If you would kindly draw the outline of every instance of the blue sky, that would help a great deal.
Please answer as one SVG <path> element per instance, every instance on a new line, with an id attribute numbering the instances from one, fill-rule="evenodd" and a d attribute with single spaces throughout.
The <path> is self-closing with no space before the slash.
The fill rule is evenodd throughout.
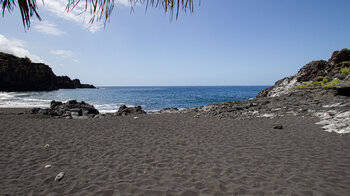
<path id="1" fill-rule="evenodd" d="M 89 15 L 80 13 L 79 7 L 70 14 L 64 12 L 65 0 L 45 0 L 45 6 L 39 1 L 40 6 L 39 13 L 44 21 L 33 18 L 30 30 L 24 31 L 18 10 L 5 14 L 4 18 L 0 17 L 0 50 L 22 56 L 28 56 L 34 61 L 42 61 L 49 65 L 57 75 L 67 75 L 72 78 L 78 78 L 85 83 L 91 83 L 98 86 L 165 86 L 202 85 L 271 85 L 281 78 L 295 74 L 304 65 L 313 60 L 328 59 L 333 51 L 350 47 L 350 18 L 348 12 L 350 1 L 346 0 L 245 0 L 201 0 L 201 6 L 196 0 L 195 13 L 180 13 L 179 19 L 171 22 L 160 8 L 150 8 L 145 12 L 145 6 L 137 6 L 132 14 L 125 0 L 120 0 L 105 28 L 97 23 L 87 28 Z"/>

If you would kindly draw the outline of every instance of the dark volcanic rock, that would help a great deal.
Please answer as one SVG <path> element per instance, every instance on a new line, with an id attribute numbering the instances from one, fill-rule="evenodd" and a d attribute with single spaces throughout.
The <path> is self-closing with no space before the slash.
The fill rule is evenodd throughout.
<path id="1" fill-rule="evenodd" d="M 71 82 L 73 82 L 74 88 L 95 88 L 95 86 L 88 84 L 81 84 L 79 79 L 75 79 Z"/>
<path id="2" fill-rule="evenodd" d="M 337 51 L 333 52 L 332 56 L 328 61 L 330 64 L 335 65 L 341 63 L 345 61 L 350 61 L 350 50 L 346 49 L 342 49 L 341 51 Z"/>
<path id="3" fill-rule="evenodd" d="M 337 93 L 336 93 L 337 95 L 350 96 L 350 83 L 348 82 L 344 82 L 337 84 L 333 87 L 336 89 Z"/>
<path id="4" fill-rule="evenodd" d="M 86 84 L 80 84 L 80 80 L 76 79 L 72 81 L 68 76 L 56 76 L 50 67 L 42 63 L 32 63 L 29 58 L 19 58 L 13 55 L 0 52 L 0 91 L 48 91 L 61 89 L 66 88 L 70 89 L 77 88 L 95 88 L 94 86 Z"/>
<path id="5" fill-rule="evenodd" d="M 143 110 L 142 110 L 141 106 L 132 107 L 128 107 L 124 105 L 121 105 L 119 109 L 116 113 L 117 116 L 133 115 L 140 114 L 145 114 L 147 113 Z"/>
<path id="6" fill-rule="evenodd" d="M 71 100 L 65 103 L 53 100 L 50 105 L 50 108 L 48 109 L 32 108 L 31 111 L 32 114 L 38 114 L 49 115 L 55 117 L 63 117 L 67 118 L 84 116 L 85 117 L 92 117 L 100 113 L 93 106 L 82 101 L 83 102 L 78 102 L 75 100 Z"/>
<path id="7" fill-rule="evenodd" d="M 331 66 L 329 66 L 328 62 L 324 61 L 320 60 L 322 61 L 313 61 L 300 69 L 297 75 L 297 80 L 298 82 L 309 81 L 314 79 L 320 76 L 326 76 L 331 70 L 332 69 Z"/>
<path id="8" fill-rule="evenodd" d="M 283 125 L 279 124 L 277 124 L 273 126 L 273 129 L 283 129 Z"/>

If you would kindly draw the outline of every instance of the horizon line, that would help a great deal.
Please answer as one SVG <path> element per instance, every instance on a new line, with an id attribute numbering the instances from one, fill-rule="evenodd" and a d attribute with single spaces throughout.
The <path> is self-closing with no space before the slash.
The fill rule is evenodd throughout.
<path id="1" fill-rule="evenodd" d="M 246 86 L 273 86 L 273 84 L 269 84 L 271 85 L 96 85 L 96 87 L 223 87 Z"/>

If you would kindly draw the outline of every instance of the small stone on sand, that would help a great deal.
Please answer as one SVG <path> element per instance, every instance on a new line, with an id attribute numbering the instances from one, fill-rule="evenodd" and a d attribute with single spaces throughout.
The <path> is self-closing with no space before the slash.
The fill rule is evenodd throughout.
<path id="1" fill-rule="evenodd" d="M 275 125 L 274 124 L 273 129 L 283 129 L 283 125 L 279 124 Z"/>
<path id="2" fill-rule="evenodd" d="M 45 168 L 51 168 L 53 166 L 49 165 L 45 165 Z"/>
<path id="3" fill-rule="evenodd" d="M 61 172 L 55 177 L 55 181 L 59 182 L 60 181 L 62 180 L 65 174 L 64 172 Z"/>

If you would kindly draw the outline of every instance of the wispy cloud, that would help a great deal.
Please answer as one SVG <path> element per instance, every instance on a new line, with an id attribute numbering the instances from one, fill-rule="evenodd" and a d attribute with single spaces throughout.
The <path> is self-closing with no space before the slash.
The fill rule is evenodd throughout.
<path id="1" fill-rule="evenodd" d="M 43 21 L 35 24 L 33 28 L 39 32 L 46 34 L 58 36 L 65 34 L 67 33 L 63 31 L 62 31 L 56 27 L 56 25 L 47 21 Z"/>
<path id="2" fill-rule="evenodd" d="M 29 58 L 34 62 L 39 62 L 43 63 L 44 61 L 44 60 L 40 58 L 40 57 L 30 53 L 29 51 L 24 48 L 25 46 L 24 41 L 16 39 L 9 39 L 4 36 L 0 34 L 0 51 L 8 53 L 15 55 L 19 57 L 23 57 L 27 56 Z"/>
<path id="3" fill-rule="evenodd" d="M 93 33 L 98 31 L 102 29 L 104 25 L 103 21 L 97 22 L 99 21 L 95 21 L 93 24 L 89 23 L 90 20 L 92 16 L 90 12 L 89 11 L 85 11 L 85 1 L 81 1 L 76 7 L 68 12 L 67 12 L 66 8 L 68 0 L 45 0 L 45 3 L 42 8 L 46 10 L 57 17 L 61 18 L 65 20 L 74 22 L 80 25 L 85 29 Z M 126 7 L 130 7 L 130 3 L 129 0 L 117 0 L 116 2 L 117 6 L 120 5 Z"/>
<path id="4" fill-rule="evenodd" d="M 60 57 L 67 58 L 73 56 L 74 52 L 73 52 L 69 50 L 51 50 L 50 53 L 56 55 Z"/>
<path id="5" fill-rule="evenodd" d="M 61 18 L 65 20 L 74 22 L 80 25 L 85 29 L 86 29 L 91 32 L 96 32 L 101 29 L 103 28 L 104 24 L 100 22 L 96 22 L 92 24 L 89 23 L 90 17 L 91 19 L 91 14 L 87 11 L 85 12 L 84 2 L 79 3 L 74 9 L 67 12 L 66 9 L 67 4 L 67 0 L 45 0 L 45 4 L 42 8 L 46 10 L 57 17 Z"/>
<path id="6" fill-rule="evenodd" d="M 129 0 L 118 0 L 117 3 L 118 4 L 129 7 L 130 5 L 130 4 Z"/>

